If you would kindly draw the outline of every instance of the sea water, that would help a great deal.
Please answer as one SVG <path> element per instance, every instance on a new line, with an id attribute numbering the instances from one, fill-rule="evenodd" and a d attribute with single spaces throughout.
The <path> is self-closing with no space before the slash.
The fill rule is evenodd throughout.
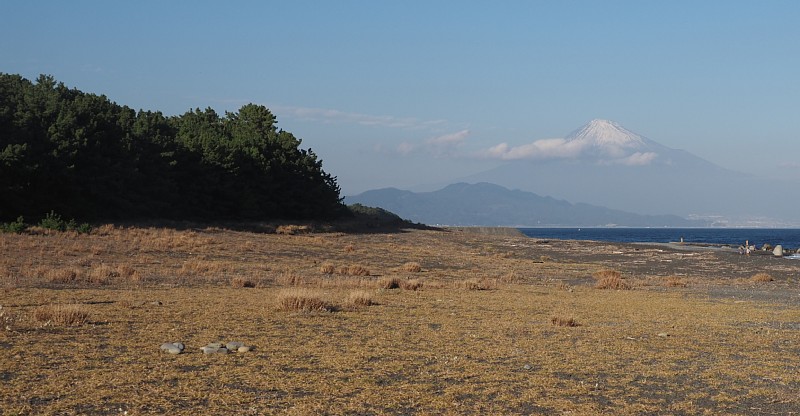
<path id="1" fill-rule="evenodd" d="M 683 241 L 689 243 L 703 243 L 727 245 L 735 247 L 744 245 L 746 241 L 760 249 L 765 243 L 774 246 L 780 244 L 785 250 L 795 252 L 800 246 L 800 229 L 762 229 L 726 228 L 520 228 L 521 232 L 530 237 L 544 239 L 587 240 L 613 242 L 642 242 L 663 243 Z"/>

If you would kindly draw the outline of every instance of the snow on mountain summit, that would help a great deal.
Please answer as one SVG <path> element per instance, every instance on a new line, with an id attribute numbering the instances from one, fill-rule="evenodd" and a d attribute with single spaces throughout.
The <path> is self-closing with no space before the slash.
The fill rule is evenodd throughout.
<path id="1" fill-rule="evenodd" d="M 654 150 L 655 143 L 625 128 L 616 122 L 600 119 L 594 119 L 569 135 L 564 139 L 566 143 L 582 149 L 582 155 L 599 158 L 602 163 L 619 163 L 633 165 L 649 164 L 658 154 Z"/>
<path id="2" fill-rule="evenodd" d="M 645 145 L 645 139 L 641 136 L 626 129 L 618 123 L 612 121 L 600 119 L 595 119 L 568 135 L 565 139 L 568 141 L 579 141 L 595 147 L 630 148 L 637 148 Z"/>
<path id="3" fill-rule="evenodd" d="M 626 129 L 616 122 L 596 118 L 564 138 L 544 139 L 518 146 L 511 146 L 506 143 L 502 143 L 488 149 L 485 153 L 489 157 L 507 160 L 532 159 L 579 159 L 596 163 L 602 165 L 621 165 L 636 166 L 649 165 L 667 149 L 659 144 Z"/>

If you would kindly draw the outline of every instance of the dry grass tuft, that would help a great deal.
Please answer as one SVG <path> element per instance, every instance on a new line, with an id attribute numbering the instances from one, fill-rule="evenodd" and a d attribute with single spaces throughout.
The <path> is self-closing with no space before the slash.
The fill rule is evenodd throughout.
<path id="1" fill-rule="evenodd" d="M 497 279 L 481 278 L 470 278 L 463 282 L 464 287 L 469 290 L 493 290 L 497 288 Z"/>
<path id="2" fill-rule="evenodd" d="M 421 272 L 421 267 L 419 263 L 415 262 L 407 262 L 401 266 L 401 270 L 412 273 L 417 273 Z"/>
<path id="3" fill-rule="evenodd" d="M 255 288 L 256 284 L 252 281 L 243 277 L 234 277 L 231 281 L 231 285 L 236 288 Z"/>
<path id="4" fill-rule="evenodd" d="M 80 271 L 72 268 L 66 269 L 52 269 L 44 271 L 43 275 L 46 280 L 51 283 L 62 284 L 74 283 L 78 280 L 80 275 Z"/>
<path id="5" fill-rule="evenodd" d="M 118 233 L 123 230 L 117 230 L 113 224 L 105 224 L 97 227 L 93 228 L 90 234 L 100 236 L 107 236 Z"/>
<path id="6" fill-rule="evenodd" d="M 291 235 L 306 234 L 312 231 L 309 226 L 301 225 L 280 225 L 275 230 L 276 234 L 287 235 Z"/>
<path id="7" fill-rule="evenodd" d="M 349 244 L 344 247 L 344 251 L 348 253 L 355 251 L 355 249 L 353 245 L 351 244 Z"/>
<path id="8" fill-rule="evenodd" d="M 371 294 L 367 291 L 363 290 L 357 290 L 350 293 L 348 299 L 348 303 L 353 306 L 359 307 L 375 305 L 376 304 L 373 299 Z"/>
<path id="9" fill-rule="evenodd" d="M 44 279 L 46 278 L 47 272 L 52 269 L 42 266 L 33 267 L 30 263 L 22 272 L 24 277 L 31 280 Z"/>
<path id="10" fill-rule="evenodd" d="M 329 262 L 324 262 L 320 267 L 320 272 L 324 274 L 329 274 L 329 275 L 334 273 L 336 269 L 334 264 Z"/>
<path id="11" fill-rule="evenodd" d="M 119 237 L 127 235 L 139 250 L 145 252 L 181 251 L 186 252 L 199 252 L 211 247 L 215 241 L 211 238 L 200 234 L 194 231 L 180 231 L 163 228 L 159 229 L 153 228 L 132 228 L 118 233 Z M 95 251 L 96 256 L 100 250 Z"/>
<path id="12" fill-rule="evenodd" d="M 85 280 L 89 283 L 97 285 L 103 285 L 110 284 L 113 278 L 119 276 L 119 274 L 117 270 L 105 264 L 100 265 L 90 270 Z"/>
<path id="13" fill-rule="evenodd" d="M 401 280 L 400 283 L 400 287 L 404 290 L 408 290 L 415 291 L 419 289 L 423 286 L 423 283 L 417 279 L 409 279 L 407 280 Z"/>
<path id="14" fill-rule="evenodd" d="M 189 277 L 194 277 L 218 275 L 229 271 L 225 263 L 201 260 L 186 261 L 178 271 L 178 276 Z"/>
<path id="15" fill-rule="evenodd" d="M 4 309 L 2 305 L 0 305 L 0 329 L 8 331 L 12 331 L 13 325 L 15 322 L 15 317 L 11 315 L 8 311 Z"/>
<path id="16" fill-rule="evenodd" d="M 322 288 L 345 289 L 365 288 L 370 287 L 375 287 L 374 280 L 343 276 L 334 276 L 329 278 L 311 278 L 305 282 L 304 286 Z"/>
<path id="17" fill-rule="evenodd" d="M 401 287 L 401 280 L 395 277 L 387 277 L 379 280 L 378 283 L 379 288 L 384 289 L 397 289 Z"/>
<path id="18" fill-rule="evenodd" d="M 762 272 L 763 273 L 758 273 L 752 276 L 750 280 L 753 282 L 759 283 L 764 282 L 769 282 L 774 280 L 772 276 L 766 273 Z"/>
<path id="19" fill-rule="evenodd" d="M 278 278 L 278 284 L 282 286 L 301 286 L 306 283 L 305 279 L 301 276 L 295 273 L 285 272 Z"/>
<path id="20" fill-rule="evenodd" d="M 576 327 L 581 325 L 572 317 L 555 316 L 551 318 L 551 324 L 555 326 L 564 327 Z"/>
<path id="21" fill-rule="evenodd" d="M 516 273 L 513 271 L 506 273 L 499 278 L 501 282 L 510 284 L 519 283 L 522 281 L 521 277 Z"/>
<path id="22" fill-rule="evenodd" d="M 44 325 L 63 326 L 79 326 L 84 324 L 88 321 L 90 314 L 88 310 L 82 305 L 76 305 L 47 305 L 36 308 L 33 313 L 33 317 L 35 321 L 44 323 Z"/>
<path id="23" fill-rule="evenodd" d="M 0 286 L 7 288 L 15 287 L 18 283 L 11 269 L 7 266 L 2 266 L 4 267 L 0 267 Z"/>
<path id="24" fill-rule="evenodd" d="M 329 303 L 322 299 L 321 295 L 318 292 L 307 289 L 295 288 L 281 291 L 278 295 L 278 309 L 284 311 L 315 312 L 332 312 L 335 308 Z"/>
<path id="25" fill-rule="evenodd" d="M 118 266 L 117 271 L 118 275 L 123 278 L 129 281 L 134 282 L 141 282 L 144 280 L 142 276 L 136 269 L 129 265 L 123 265 Z"/>
<path id="26" fill-rule="evenodd" d="M 688 285 L 684 279 L 678 276 L 668 276 L 666 279 L 664 284 L 668 287 L 687 287 Z"/>
<path id="27" fill-rule="evenodd" d="M 348 266 L 342 266 L 339 270 L 339 274 L 345 275 L 356 276 L 370 276 L 370 271 L 366 267 L 356 264 Z"/>
<path id="28" fill-rule="evenodd" d="M 134 309 L 139 306 L 140 306 L 140 303 L 136 301 L 135 300 L 133 296 L 128 296 L 119 300 L 118 303 L 121 307 L 130 309 Z"/>
<path id="29" fill-rule="evenodd" d="M 90 267 L 94 265 L 94 260 L 90 257 L 87 256 L 76 261 L 75 263 L 77 266 L 84 267 Z"/>
<path id="30" fill-rule="evenodd" d="M 592 274 L 592 278 L 593 277 L 600 280 L 607 278 L 614 278 L 621 279 L 622 276 L 621 273 L 615 270 L 607 269 L 603 270 L 601 270 Z"/>
<path id="31" fill-rule="evenodd" d="M 626 290 L 632 287 L 620 277 L 609 276 L 601 278 L 596 282 L 595 287 L 597 289 Z"/>

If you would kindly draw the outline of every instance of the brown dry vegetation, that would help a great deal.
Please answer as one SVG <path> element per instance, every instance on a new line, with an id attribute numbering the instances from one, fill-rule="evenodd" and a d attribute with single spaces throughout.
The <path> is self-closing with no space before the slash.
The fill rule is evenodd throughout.
<path id="1" fill-rule="evenodd" d="M 597 289 L 625 290 L 626 290 L 631 288 L 630 284 L 623 279 L 617 276 L 606 276 L 598 279 L 594 287 Z"/>
<path id="2" fill-rule="evenodd" d="M 183 229 L 99 227 L 88 236 L 66 233 L 0 234 L 0 381 L 0 414 L 291 414 L 788 414 L 800 412 L 800 353 L 800 311 L 796 306 L 800 262 L 722 253 L 693 252 L 600 243 L 542 243 L 520 237 L 441 231 L 417 231 L 383 234 L 306 233 L 265 234 L 210 228 Z M 633 291 L 594 290 L 589 274 L 608 269 L 639 283 Z M 251 353 L 205 356 L 197 348 L 217 340 L 239 340 L 255 347 Z M 161 342 L 185 342 L 187 351 L 175 356 L 159 352 Z M 426 270 L 412 278 L 400 267 L 409 259 L 421 259 Z M 770 285 L 752 285 L 750 276 L 767 272 L 774 280 Z M 692 276 L 690 287 L 664 284 L 677 275 Z M 370 265 L 367 275 L 351 275 L 349 265 Z M 322 267 L 346 264 L 346 274 L 326 273 Z M 404 290 L 381 290 L 389 281 Z M 242 291 L 248 281 L 257 287 Z"/>
<path id="3" fill-rule="evenodd" d="M 277 280 L 277 283 L 282 286 L 301 286 L 306 284 L 306 279 L 302 276 L 298 274 L 289 272 L 283 272 Z"/>
<path id="4" fill-rule="evenodd" d="M 668 276 L 665 280 L 665 285 L 669 287 L 687 287 L 688 285 L 684 279 L 682 277 L 678 276 Z"/>
<path id="5" fill-rule="evenodd" d="M 484 277 L 482 278 L 470 278 L 465 280 L 463 284 L 464 287 L 469 290 L 493 290 L 497 288 L 497 280 Z"/>
<path id="6" fill-rule="evenodd" d="M 618 279 L 622 278 L 622 277 L 621 273 L 615 270 L 606 269 L 595 272 L 591 275 L 596 279 L 600 280 L 608 278 L 614 279 Z"/>
<path id="7" fill-rule="evenodd" d="M 551 318 L 551 324 L 555 326 L 566 327 L 574 327 L 579 326 L 578 322 L 574 318 L 570 317 L 560 316 L 555 316 Z"/>
<path id="8" fill-rule="evenodd" d="M 46 305 L 38 307 L 33 311 L 33 319 L 45 325 L 62 326 L 77 326 L 85 324 L 89 318 L 90 314 L 86 307 L 82 305 Z"/>
<path id="9" fill-rule="evenodd" d="M 372 295 L 368 292 L 364 290 L 357 290 L 349 293 L 349 303 L 354 306 L 370 306 L 375 304 Z"/>
<path id="10" fill-rule="evenodd" d="M 522 280 L 516 272 L 512 271 L 502 275 L 499 279 L 501 283 L 518 283 L 522 282 Z"/>
<path id="11" fill-rule="evenodd" d="M 306 234 L 310 232 L 310 227 L 306 226 L 293 225 L 289 224 L 290 225 L 281 225 L 277 227 L 275 232 L 278 234 L 292 235 L 301 234 Z"/>
<path id="12" fill-rule="evenodd" d="M 78 281 L 80 275 L 78 270 L 71 268 L 67 269 L 54 269 L 43 271 L 43 274 L 50 283 L 63 284 L 72 283 Z"/>
<path id="13" fill-rule="evenodd" d="M 339 271 L 340 274 L 352 276 L 369 276 L 370 272 L 368 268 L 358 264 L 354 264 L 349 266 L 342 266 Z"/>
<path id="14" fill-rule="evenodd" d="M 328 262 L 324 263 L 320 266 L 320 272 L 324 274 L 328 274 L 329 275 L 334 273 L 336 269 L 335 265 L 333 263 Z"/>
<path id="15" fill-rule="evenodd" d="M 240 277 L 235 277 L 231 280 L 231 284 L 233 287 L 244 288 L 252 288 L 256 287 L 256 284 L 252 281 L 248 279 Z"/>
<path id="16" fill-rule="evenodd" d="M 770 282 L 774 280 L 772 276 L 767 273 L 758 273 L 752 276 L 751 279 L 752 282 L 761 283 L 766 282 Z"/>
<path id="17" fill-rule="evenodd" d="M 421 271 L 421 267 L 419 263 L 415 262 L 407 262 L 401 266 L 401 270 L 412 273 L 418 273 Z"/>
<path id="18" fill-rule="evenodd" d="M 401 280 L 396 277 L 387 277 L 379 280 L 378 282 L 379 288 L 384 289 L 396 289 L 400 288 L 400 284 Z"/>
<path id="19" fill-rule="evenodd" d="M 418 290 L 423 287 L 423 282 L 418 279 L 400 279 L 399 284 L 400 288 L 404 290 L 409 290 L 413 291 Z"/>
<path id="20" fill-rule="evenodd" d="M 318 292 L 303 288 L 285 289 L 277 294 L 278 309 L 284 311 L 319 312 L 330 312 L 334 310 L 333 305 L 322 298 L 322 294 Z"/>

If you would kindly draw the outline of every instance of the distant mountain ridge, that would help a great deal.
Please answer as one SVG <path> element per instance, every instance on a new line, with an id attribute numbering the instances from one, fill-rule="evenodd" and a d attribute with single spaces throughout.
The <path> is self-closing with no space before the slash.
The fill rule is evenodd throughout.
<path id="1" fill-rule="evenodd" d="M 456 183 L 434 192 L 414 192 L 392 188 L 373 190 L 345 198 L 348 204 L 358 203 L 369 206 L 376 206 L 393 212 L 405 219 L 432 225 L 517 226 L 584 226 L 673 227 L 695 227 L 708 225 L 704 222 L 688 220 L 674 215 L 642 215 L 585 204 L 573 204 L 569 202 L 518 190 L 512 190 L 489 183 Z"/>
<path id="2" fill-rule="evenodd" d="M 561 139 L 546 139 L 519 146 L 503 145 L 490 149 L 490 156 L 510 161 L 505 164 L 489 170 L 456 179 L 452 182 L 488 182 L 509 188 L 533 192 L 575 202 L 582 202 L 621 210 L 654 215 L 667 213 L 696 218 L 719 218 L 718 226 L 727 224 L 726 218 L 782 219 L 790 223 L 800 223 L 796 214 L 797 199 L 792 190 L 797 187 L 787 182 L 761 179 L 753 174 L 729 170 L 683 150 L 673 149 L 626 129 L 616 122 L 597 119 L 590 122 Z M 754 146 L 775 144 L 753 142 Z"/>

